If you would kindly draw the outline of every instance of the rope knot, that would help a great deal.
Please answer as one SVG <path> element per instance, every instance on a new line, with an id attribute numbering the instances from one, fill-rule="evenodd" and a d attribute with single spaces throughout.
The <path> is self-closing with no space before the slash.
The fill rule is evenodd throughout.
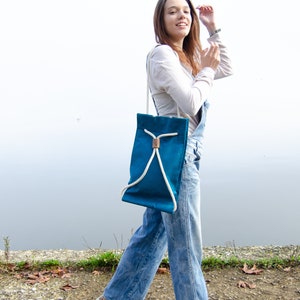
<path id="1" fill-rule="evenodd" d="M 160 147 L 160 139 L 158 138 L 153 138 L 152 144 L 152 148 L 155 149 L 161 148 Z"/>

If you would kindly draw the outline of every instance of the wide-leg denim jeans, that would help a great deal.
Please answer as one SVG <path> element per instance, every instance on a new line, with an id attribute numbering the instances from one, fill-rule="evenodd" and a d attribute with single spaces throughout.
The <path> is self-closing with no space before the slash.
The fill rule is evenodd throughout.
<path id="1" fill-rule="evenodd" d="M 143 223 L 133 235 L 127 248 L 123 254 L 120 262 L 113 277 L 105 289 L 104 296 L 106 300 L 144 300 L 163 257 L 168 250 L 168 255 L 176 300 L 204 300 L 208 299 L 207 291 L 205 282 L 201 268 L 202 254 L 201 222 L 200 213 L 200 180 L 199 171 L 203 140 L 203 133 L 205 125 L 206 115 L 208 104 L 206 102 L 203 108 L 201 122 L 188 140 L 184 166 L 183 168 L 177 210 L 174 214 L 169 214 L 153 209 L 147 208 L 143 217 Z"/>

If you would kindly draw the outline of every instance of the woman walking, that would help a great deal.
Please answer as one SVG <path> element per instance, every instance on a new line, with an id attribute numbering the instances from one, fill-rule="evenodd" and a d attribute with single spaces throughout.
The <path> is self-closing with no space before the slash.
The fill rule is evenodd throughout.
<path id="1" fill-rule="evenodd" d="M 176 300 L 203 300 L 208 299 L 207 288 L 201 268 L 202 256 L 202 246 L 200 212 L 200 178 L 199 174 L 200 160 L 203 149 L 203 134 L 205 126 L 207 110 L 209 105 L 208 100 L 212 87 L 214 79 L 222 78 L 232 74 L 231 62 L 227 54 L 227 50 L 221 40 L 220 29 L 216 27 L 213 8 L 209 6 L 203 6 L 194 8 L 190 0 L 158 0 L 154 14 L 154 29 L 158 45 L 149 54 L 147 58 L 147 65 L 150 88 L 158 115 L 177 116 L 178 111 L 181 117 L 189 118 L 189 134 L 178 200 L 178 208 L 174 214 L 165 213 L 158 210 L 147 208 L 144 214 L 142 224 L 133 235 L 127 248 L 124 253 L 113 277 L 105 289 L 104 294 L 97 299 L 114 300 L 140 300 L 145 299 L 148 290 L 164 255 L 167 250 Z M 200 20 L 210 34 L 208 41 L 210 46 L 206 49 L 202 49 L 200 41 Z"/>

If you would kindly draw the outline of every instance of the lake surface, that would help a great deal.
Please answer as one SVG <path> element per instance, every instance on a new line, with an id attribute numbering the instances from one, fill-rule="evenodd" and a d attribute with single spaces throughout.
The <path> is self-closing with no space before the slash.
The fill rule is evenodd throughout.
<path id="1" fill-rule="evenodd" d="M 1 207 L 0 224 L 0 237 L 9 237 L 12 250 L 37 249 L 56 249 L 65 248 L 78 250 L 97 247 L 106 248 L 122 248 L 126 246 L 132 233 L 140 224 L 144 209 L 127 203 L 121 203 L 119 192 L 128 179 L 127 165 L 118 165 L 120 171 L 116 172 L 110 163 L 106 164 L 92 159 L 72 164 L 73 158 L 65 159 L 58 161 L 26 161 L 2 162 L 0 173 Z M 202 221 L 204 246 L 235 244 L 236 246 L 257 245 L 277 245 L 300 244 L 299 226 L 300 220 L 300 211 L 299 166 L 294 159 L 262 157 L 250 160 L 246 163 L 236 160 L 234 164 L 229 160 L 211 161 L 209 156 L 202 162 Z"/>

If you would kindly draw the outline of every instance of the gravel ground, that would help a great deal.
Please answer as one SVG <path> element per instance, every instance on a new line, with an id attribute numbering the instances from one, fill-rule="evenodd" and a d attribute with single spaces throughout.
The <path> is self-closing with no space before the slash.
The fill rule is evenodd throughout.
<path id="1" fill-rule="evenodd" d="M 73 271 L 60 273 L 40 274 L 26 274 L 26 272 L 9 274 L 0 271 L 0 300 L 90 300 L 94 300 L 100 295 L 113 274 L 112 272 L 95 272 Z M 220 300 L 275 299 L 300 300 L 300 266 L 295 268 L 264 270 L 256 275 L 246 274 L 239 268 L 218 269 L 204 272 L 210 297 L 210 300 Z M 212 247 L 204 249 L 204 257 L 216 257 L 223 258 L 235 256 L 241 259 L 254 259 L 278 257 L 282 259 L 291 257 L 293 255 L 299 256 L 300 246 L 287 246 L 283 247 L 273 246 L 266 247 Z M 104 250 L 94 249 L 82 251 L 63 250 L 27 251 L 10 251 L 10 262 L 33 261 L 43 261 L 54 259 L 61 261 L 77 261 L 86 259 Z M 164 299 L 175 299 L 169 271 L 162 269 L 156 276 L 146 298 L 147 300 Z M 4 252 L 0 250 L 0 261 L 5 261 Z"/>

